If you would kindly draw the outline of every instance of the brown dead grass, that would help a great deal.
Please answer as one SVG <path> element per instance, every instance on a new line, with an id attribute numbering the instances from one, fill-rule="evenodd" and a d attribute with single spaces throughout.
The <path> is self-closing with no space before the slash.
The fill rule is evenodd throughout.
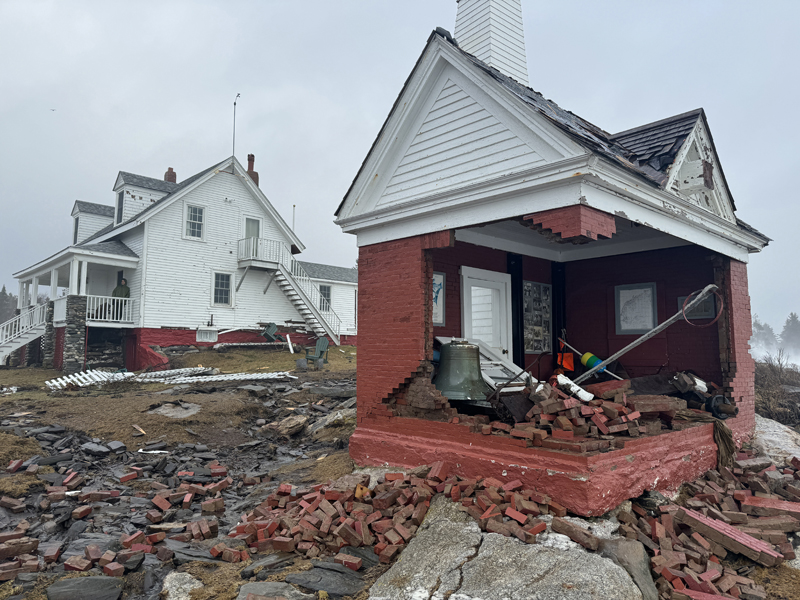
<path id="1" fill-rule="evenodd" d="M 287 567 L 279 573 L 268 576 L 264 581 L 271 582 L 284 582 L 287 575 L 310 570 L 313 566 L 310 560 L 300 557 L 298 557 L 293 564 Z"/>
<path id="2" fill-rule="evenodd" d="M 46 588 L 61 579 L 68 579 L 80 577 L 86 577 L 95 576 L 97 573 L 81 572 L 73 572 L 55 575 L 51 574 L 44 574 L 40 575 L 34 587 L 25 597 L 26 600 L 47 600 Z M 13 594 L 3 595 L 3 590 L 4 586 L 0 586 L 0 600 L 4 600 Z"/>
<path id="3" fill-rule="evenodd" d="M 46 398 L 42 400 L 13 396 L 0 398 L 0 415 L 26 411 L 44 411 L 39 420 L 42 425 L 55 424 L 86 433 L 106 441 L 118 440 L 123 442 L 133 451 L 144 446 L 144 441 L 162 438 L 169 443 L 203 442 L 213 446 L 231 446 L 250 440 L 238 430 L 243 420 L 259 409 L 242 394 L 222 391 L 210 394 L 191 394 L 179 396 L 157 396 L 137 388 L 137 390 L 119 394 L 108 394 L 98 389 L 76 392 L 66 392 L 63 396 Z M 173 419 L 155 414 L 146 414 L 152 405 L 177 398 L 203 406 L 199 413 L 185 419 Z M 144 429 L 146 437 L 135 437 L 134 423 Z M 193 429 L 200 437 L 191 436 L 185 428 Z"/>
<path id="4" fill-rule="evenodd" d="M 0 433 L 0 466 L 4 468 L 13 460 L 26 460 L 35 455 L 42 453 L 42 448 L 36 440 L 31 438 L 23 438 L 12 434 Z"/>
<path id="5" fill-rule="evenodd" d="M 0 495 L 15 498 L 20 498 L 26 496 L 33 491 L 44 490 L 45 482 L 41 480 L 35 475 L 18 474 L 20 473 L 6 476 L 0 476 Z"/>
<path id="6" fill-rule="evenodd" d="M 171 362 L 176 368 L 201 366 L 218 368 L 225 373 L 237 373 L 242 372 L 265 373 L 275 371 L 294 371 L 296 367 L 296 359 L 305 357 L 305 352 L 291 354 L 286 350 L 279 350 L 247 348 L 233 348 L 221 351 L 217 351 L 209 348 L 176 359 Z M 335 347 L 329 347 L 328 358 L 329 362 L 323 371 L 336 372 L 356 370 L 356 348 L 352 346 L 345 346 Z"/>
<path id="7" fill-rule="evenodd" d="M 745 557 L 737 555 L 735 559 L 724 561 L 724 566 L 729 566 L 736 569 L 746 566 L 756 566 L 755 570 L 748 577 L 765 588 L 768 600 L 797 600 L 800 596 L 800 571 L 783 564 L 776 567 L 768 568 L 757 565 Z"/>
<path id="8" fill-rule="evenodd" d="M 334 480 L 345 475 L 352 473 L 354 467 L 354 463 L 350 457 L 348 452 L 344 451 L 335 453 L 321 460 L 317 460 L 309 475 L 304 478 L 304 481 L 318 483 L 323 483 L 329 480 Z"/>
<path id="9" fill-rule="evenodd" d="M 195 589 L 190 592 L 190 599 L 195 600 L 234 600 L 238 594 L 239 587 L 248 581 L 241 579 L 239 572 L 249 563 L 221 564 L 217 565 L 199 562 L 189 562 L 178 568 L 178 572 L 186 572 L 201 581 L 204 587 Z"/>

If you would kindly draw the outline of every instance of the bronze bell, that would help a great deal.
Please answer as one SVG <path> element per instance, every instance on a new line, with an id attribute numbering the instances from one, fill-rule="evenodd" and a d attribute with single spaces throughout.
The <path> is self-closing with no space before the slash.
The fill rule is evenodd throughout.
<path id="1" fill-rule="evenodd" d="M 441 346 L 439 371 L 434 382 L 435 387 L 450 401 L 485 401 L 490 388 L 482 379 L 480 364 L 480 354 L 479 347 L 466 341 L 452 341 Z"/>

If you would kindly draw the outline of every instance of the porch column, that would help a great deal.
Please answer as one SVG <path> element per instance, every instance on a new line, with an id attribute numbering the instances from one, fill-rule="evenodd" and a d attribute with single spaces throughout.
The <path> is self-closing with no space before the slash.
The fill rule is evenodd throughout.
<path id="1" fill-rule="evenodd" d="M 737 404 L 740 414 L 734 419 L 729 419 L 726 423 L 733 431 L 737 443 L 751 439 L 755 426 L 755 393 L 754 388 L 755 362 L 749 352 L 749 341 L 752 336 L 752 320 L 748 288 L 747 264 L 727 257 L 720 257 L 714 263 L 715 281 L 724 299 L 725 309 L 717 324 L 719 336 L 721 362 L 724 390 Z"/>
<path id="2" fill-rule="evenodd" d="M 21 310 L 24 305 L 24 299 L 25 285 L 21 279 L 18 285 L 18 292 L 17 309 Z"/>
<path id="3" fill-rule="evenodd" d="M 69 295 L 74 295 L 78 294 L 78 270 L 79 262 L 77 258 L 75 258 L 70 262 L 69 281 Z"/>
<path id="4" fill-rule="evenodd" d="M 88 266 L 88 261 L 81 261 L 80 278 L 80 287 L 79 294 L 85 297 L 86 293 L 87 284 Z"/>
<path id="5" fill-rule="evenodd" d="M 57 269 L 52 269 L 50 273 L 50 299 L 55 300 L 57 296 L 58 278 L 58 273 Z"/>
<path id="6" fill-rule="evenodd" d="M 38 301 L 39 277 L 40 276 L 34 276 L 32 285 L 31 292 L 30 305 L 36 305 Z"/>

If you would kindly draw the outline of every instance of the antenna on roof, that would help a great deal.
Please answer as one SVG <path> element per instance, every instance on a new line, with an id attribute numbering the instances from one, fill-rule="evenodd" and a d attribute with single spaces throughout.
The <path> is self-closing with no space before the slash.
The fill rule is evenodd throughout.
<path id="1" fill-rule="evenodd" d="M 232 151 L 232 155 L 235 156 L 235 133 L 236 115 L 236 111 L 237 101 L 241 94 L 237 92 L 233 105 L 233 136 Z"/>

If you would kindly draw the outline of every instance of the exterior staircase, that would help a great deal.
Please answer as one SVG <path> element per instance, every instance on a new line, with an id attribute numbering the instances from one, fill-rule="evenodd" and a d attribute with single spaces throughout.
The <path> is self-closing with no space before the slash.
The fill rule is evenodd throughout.
<path id="1" fill-rule="evenodd" d="M 27 309 L 16 316 L 0 325 L 0 365 L 4 365 L 9 355 L 13 352 L 40 337 L 45 333 L 45 323 L 47 312 L 47 305 L 37 305 Z"/>
<path id="2" fill-rule="evenodd" d="M 340 344 L 340 334 L 341 320 L 322 296 L 318 287 L 305 272 L 297 261 L 292 258 L 288 264 L 281 262 L 275 274 L 275 282 L 302 316 L 308 328 L 319 337 L 328 335 L 336 346 Z"/>
<path id="3" fill-rule="evenodd" d="M 272 281 L 276 282 L 286 296 L 302 316 L 308 328 L 319 337 L 328 335 L 335 345 L 340 345 L 341 319 L 333 310 L 328 300 L 322 296 L 319 287 L 311 278 L 283 241 L 263 238 L 245 238 L 238 241 L 238 256 L 239 266 L 248 269 L 252 267 L 269 270 L 273 275 Z"/>

